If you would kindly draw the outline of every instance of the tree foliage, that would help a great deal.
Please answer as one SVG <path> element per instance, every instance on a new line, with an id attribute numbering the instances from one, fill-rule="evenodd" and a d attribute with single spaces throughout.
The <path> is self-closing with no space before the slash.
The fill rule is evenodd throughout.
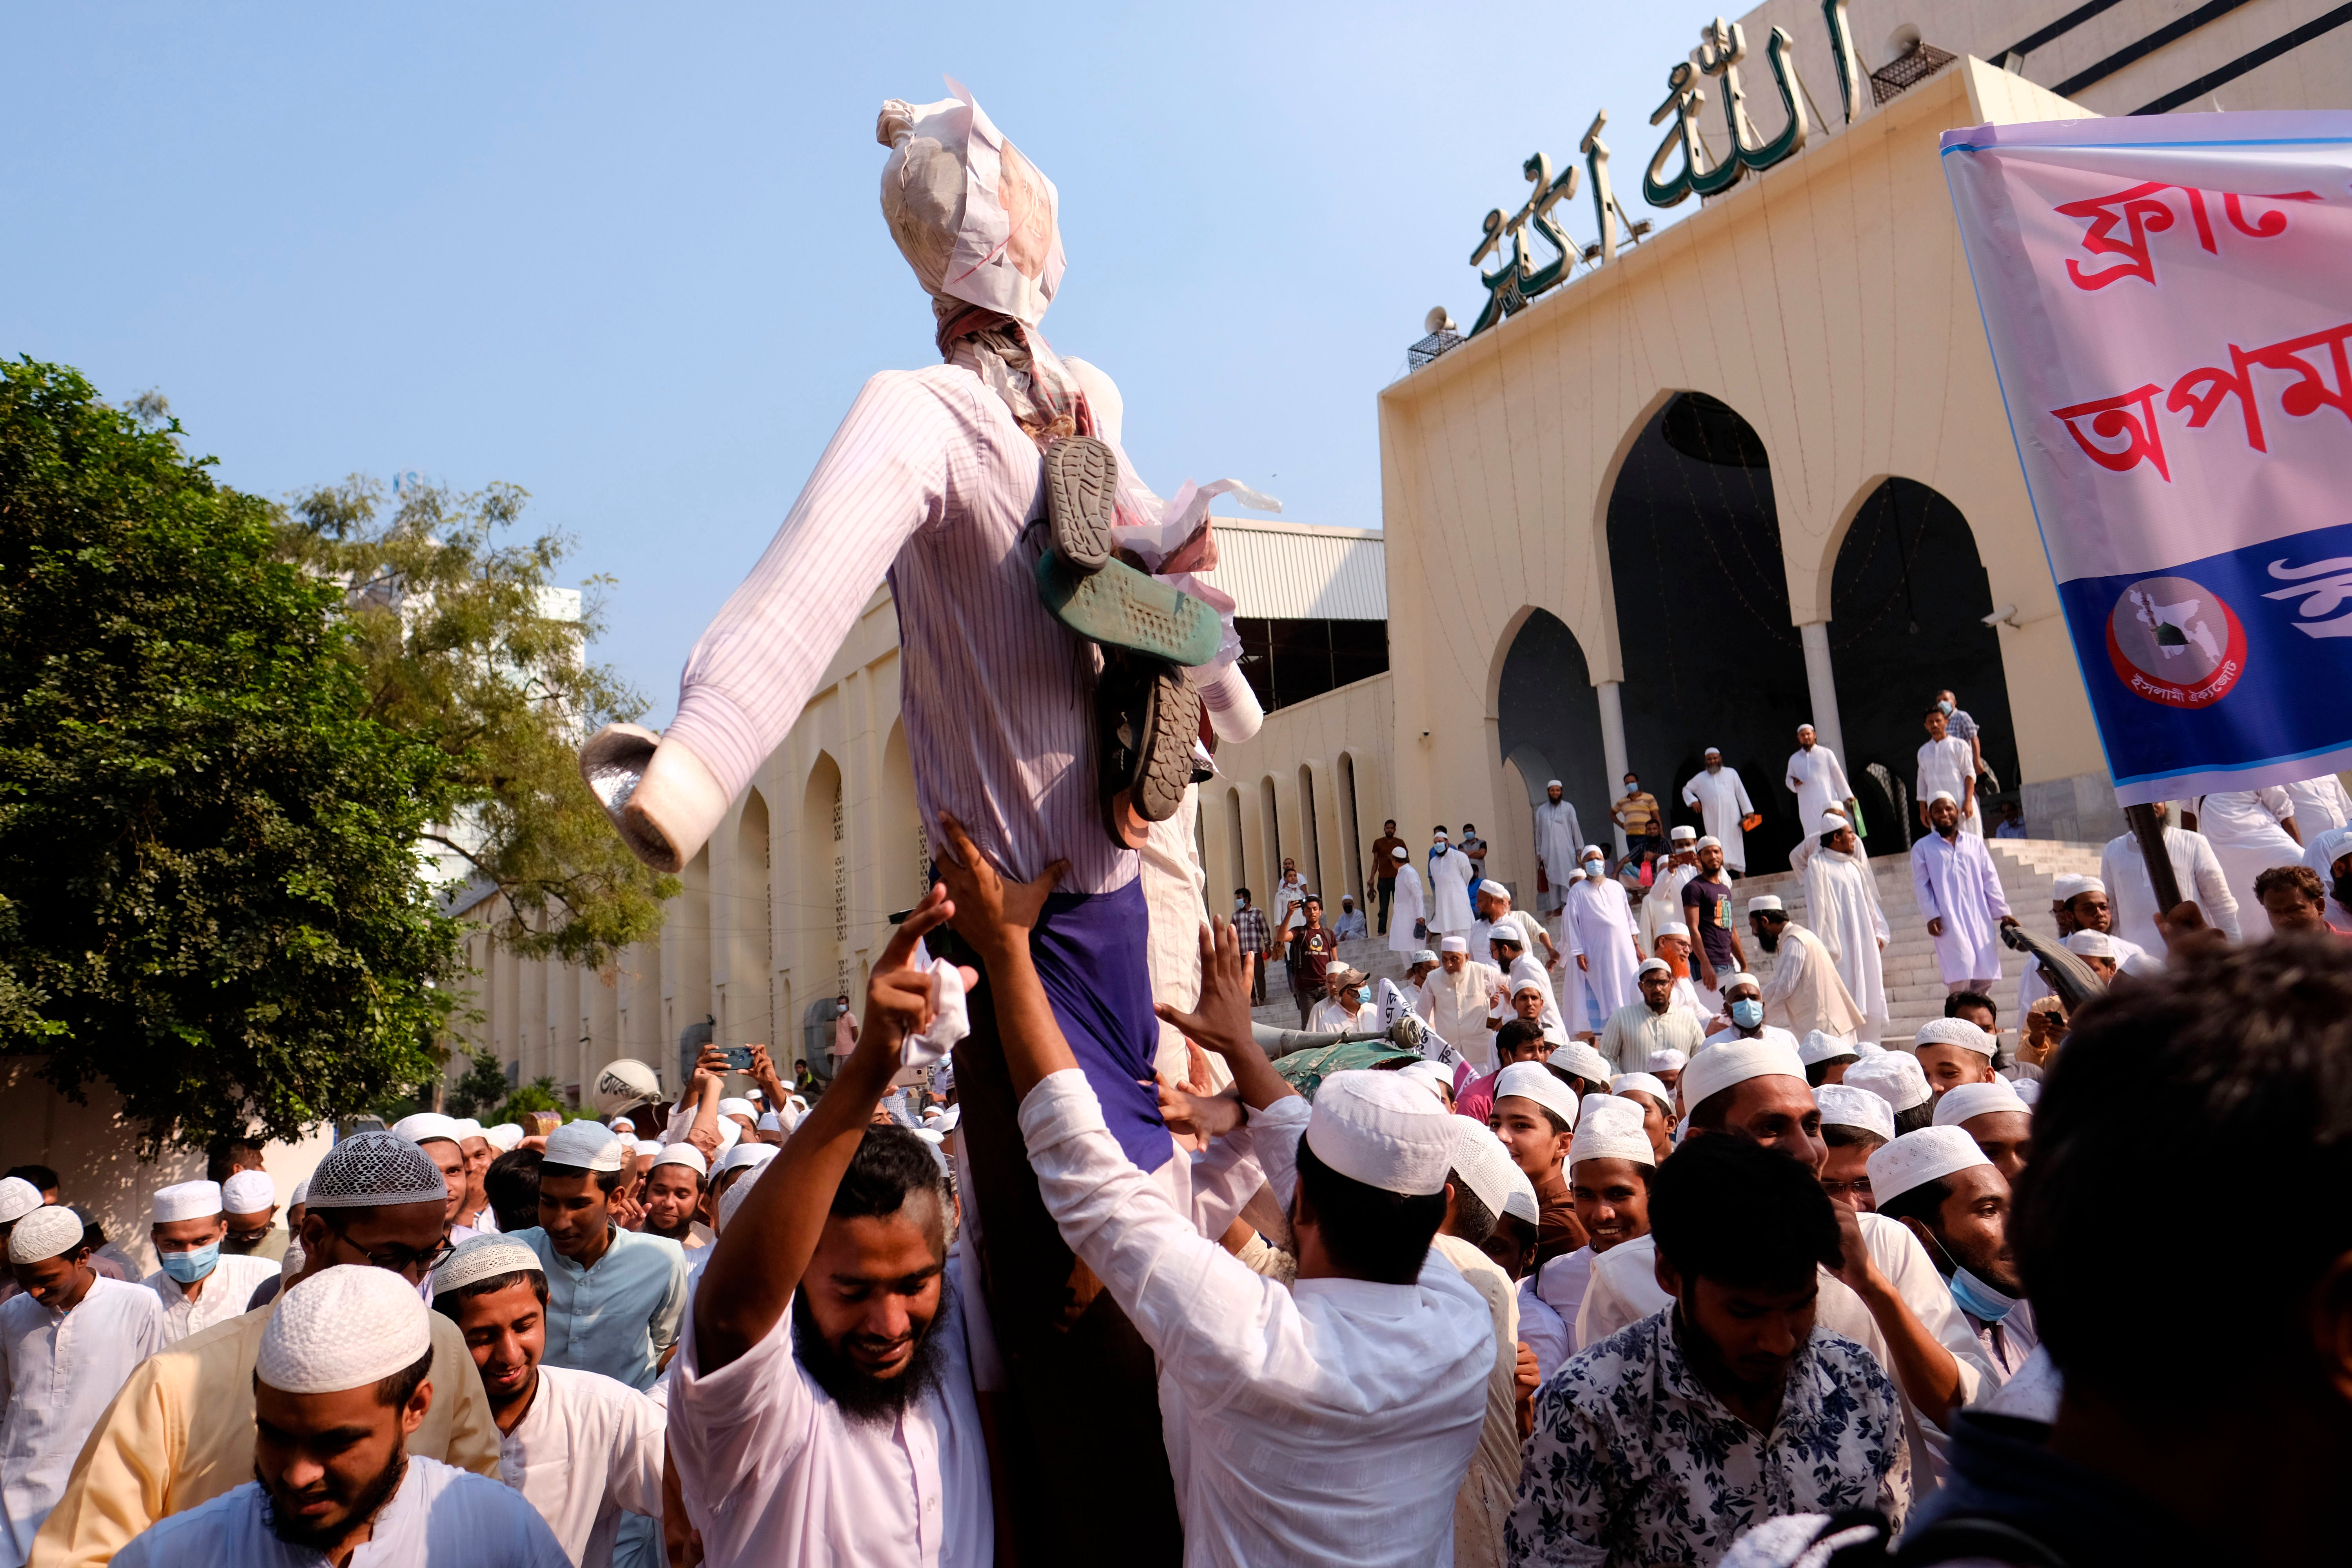
<path id="1" fill-rule="evenodd" d="M 607 668 L 586 663 L 582 649 L 599 626 L 594 601 L 574 601 L 553 579 L 572 541 L 557 531 L 513 540 L 528 494 L 508 484 L 464 494 L 438 486 L 408 487 L 388 511 L 380 484 L 359 475 L 299 497 L 279 530 L 285 556 L 347 585 L 347 647 L 359 662 L 366 716 L 435 749 L 444 757 L 451 812 L 425 836 L 498 897 L 493 935 L 520 952 L 600 967 L 622 947 L 658 931 L 664 900 L 678 892 L 677 881 L 653 874 L 629 855 L 576 772 L 577 745 L 604 723 L 636 718 L 645 706 Z"/>
<path id="2" fill-rule="evenodd" d="M 219 484 L 179 447 L 180 426 L 108 407 L 74 371 L 26 362 L 0 364 L 0 1047 L 47 1053 L 47 1079 L 76 1099 L 94 1079 L 111 1080 L 147 1149 L 253 1131 L 285 1139 L 438 1073 L 429 1044 L 449 1010 L 433 978 L 455 973 L 459 933 L 418 874 L 418 836 L 478 789 L 446 748 L 415 738 L 367 681 L 366 628 L 343 616 L 344 589 L 286 559 L 278 508 Z"/>

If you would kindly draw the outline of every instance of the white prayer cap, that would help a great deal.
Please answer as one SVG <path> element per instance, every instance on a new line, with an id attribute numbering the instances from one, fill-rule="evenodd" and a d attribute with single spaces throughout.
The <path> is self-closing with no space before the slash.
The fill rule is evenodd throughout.
<path id="1" fill-rule="evenodd" d="M 2318 875 L 2324 885 L 2332 883 L 2334 862 L 2352 852 L 2352 826 L 2327 830 L 2315 835 L 2306 847 L 2303 858 L 2304 864 Z"/>
<path id="2" fill-rule="evenodd" d="M 2064 939 L 2066 947 L 2079 956 L 2105 958 L 2112 962 L 2116 957 L 2116 951 L 2110 936 L 2105 932 L 2091 931 L 2077 931 Z"/>
<path id="3" fill-rule="evenodd" d="M 1843 1125 L 1871 1131 L 1890 1143 L 1896 1136 L 1892 1108 L 1880 1094 L 1842 1084 L 1824 1084 L 1812 1090 L 1824 1125 Z"/>
<path id="4" fill-rule="evenodd" d="M 2104 893 L 2105 889 L 2103 881 L 2096 878 L 2076 875 L 2062 875 L 2053 879 L 2052 897 L 2053 902 L 2063 904 L 2084 893 L 2095 890 Z"/>
<path id="5" fill-rule="evenodd" d="M 1426 1084 L 1433 1094 L 1439 1096 L 1440 1103 L 1450 1107 L 1449 1092 L 1452 1086 L 1452 1078 L 1445 1068 L 1436 1062 L 1425 1059 L 1410 1063 L 1399 1070 L 1402 1075 Z"/>
<path id="6" fill-rule="evenodd" d="M 1550 1067 L 1567 1071 L 1588 1082 L 1605 1082 L 1612 1075 L 1610 1064 L 1594 1047 L 1581 1041 L 1571 1041 L 1556 1048 L 1549 1061 Z"/>
<path id="7" fill-rule="evenodd" d="M 1582 849 L 1580 856 L 1580 859 L 1587 859 L 1598 858 L 1605 858 L 1605 854 L 1598 845 L 1588 844 Z"/>
<path id="8" fill-rule="evenodd" d="M 1709 847 L 1722 847 L 1722 841 L 1715 836 L 1710 835 L 1698 838 L 1694 846 L 1694 849 L 1703 849 Z"/>
<path id="9" fill-rule="evenodd" d="M 1657 958 L 1652 958 L 1643 962 L 1637 969 L 1636 975 L 1637 981 L 1642 977 L 1653 972 L 1660 972 L 1671 973 L 1672 966 L 1666 961 Z"/>
<path id="10" fill-rule="evenodd" d="M 1579 1113 L 1579 1100 L 1575 1092 L 1542 1063 L 1521 1062 L 1505 1066 L 1496 1077 L 1493 1099 L 1498 1103 L 1503 1098 L 1518 1097 L 1529 1099 L 1554 1113 L 1569 1128 L 1573 1129 Z"/>
<path id="11" fill-rule="evenodd" d="M 1736 987 L 1743 984 L 1755 986 L 1760 994 L 1761 988 L 1760 982 L 1752 973 L 1741 971 L 1721 978 L 1718 989 L 1720 994 L 1727 995 Z"/>
<path id="12" fill-rule="evenodd" d="M 1957 1046 L 1990 1058 L 1996 1054 L 1996 1038 L 1969 1020 L 1956 1017 L 1934 1018 L 1920 1026 L 1915 1036 L 1914 1047 L 1936 1044 Z"/>
<path id="13" fill-rule="evenodd" d="M 247 1170 L 234 1173 L 222 1186 L 224 1213 L 242 1215 L 259 1213 L 275 1205 L 277 1200 L 275 1183 L 265 1172 Z"/>
<path id="14" fill-rule="evenodd" d="M 1885 1100 L 1895 1112 L 1900 1113 L 1929 1101 L 1932 1092 L 1918 1061 L 1909 1052 L 1887 1050 L 1864 1058 L 1847 1068 L 1842 1081 L 1846 1087 L 1867 1090 Z"/>
<path id="15" fill-rule="evenodd" d="M 392 1206 L 429 1202 L 446 1203 L 448 1192 L 444 1176 L 415 1142 L 388 1131 L 375 1130 L 356 1133 L 337 1142 L 314 1170 L 306 1196 L 310 1209 Z"/>
<path id="16" fill-rule="evenodd" d="M 1611 1093 L 1622 1094 L 1628 1090 L 1639 1090 L 1654 1096 L 1663 1101 L 1671 1101 L 1672 1095 L 1664 1083 L 1648 1072 L 1631 1072 L 1614 1076 L 1611 1080 Z"/>
<path id="17" fill-rule="evenodd" d="M 544 1164 L 603 1173 L 620 1171 L 625 1163 L 625 1151 L 620 1140 L 609 1129 L 594 1121 L 583 1120 L 567 1122 L 547 1136 Z"/>
<path id="18" fill-rule="evenodd" d="M 295 1184 L 288 1199 L 288 1207 L 307 1206 L 310 1185 L 310 1178 L 306 1177 Z"/>
<path id="19" fill-rule="evenodd" d="M 1846 1057 L 1858 1056 L 1854 1042 L 1817 1029 L 1809 1032 L 1800 1046 L 1800 1059 L 1808 1067 Z"/>
<path id="20" fill-rule="evenodd" d="M 1467 954 L 1468 949 L 1466 939 L 1460 936 L 1450 935 L 1442 938 L 1441 948 L 1442 952 Z"/>
<path id="21" fill-rule="evenodd" d="M 1767 1039 L 1738 1039 L 1706 1047 L 1691 1058 L 1681 1082 L 1685 1104 L 1695 1109 L 1717 1094 L 1757 1077 L 1785 1076 L 1804 1083 L 1806 1075 L 1799 1052 L 1787 1044 Z"/>
<path id="22" fill-rule="evenodd" d="M 715 1131 L 719 1142 L 721 1153 L 730 1150 L 742 1139 L 743 1131 L 740 1123 L 729 1117 L 721 1116 L 717 1119 Z"/>
<path id="23" fill-rule="evenodd" d="M 262 1332 L 254 1374 L 260 1383 L 295 1395 L 322 1394 L 364 1387 L 407 1369 L 432 1349 L 428 1310 L 415 1287 L 396 1272 L 362 1264 L 336 1266 L 301 1279 L 283 1294 Z"/>
<path id="24" fill-rule="evenodd" d="M 1451 1115 L 1420 1085 L 1391 1073 L 1359 1069 L 1339 1072 L 1322 1080 L 1314 1100 L 1304 1141 L 1317 1157 L 1337 1173 L 1384 1191 L 1406 1194 L 1441 1193 L 1452 1158 Z"/>
<path id="25" fill-rule="evenodd" d="M 721 1179 L 733 1171 L 749 1167 L 755 1168 L 764 1164 L 781 1152 L 778 1146 L 758 1142 L 740 1142 L 721 1155 L 711 1172 L 714 1181 Z"/>
<path id="26" fill-rule="evenodd" d="M 152 1223 L 159 1225 L 221 1215 L 224 1211 L 222 1187 L 207 1179 L 164 1186 L 154 1194 L 151 1206 Z M 446 1185 L 437 1195 L 446 1197 Z"/>
<path id="27" fill-rule="evenodd" d="M 700 1151 L 690 1143 L 680 1142 L 663 1146 L 660 1152 L 654 1160 L 653 1165 L 656 1167 L 667 1164 L 684 1166 L 690 1169 L 699 1177 L 709 1174 L 709 1165 Z"/>
<path id="28" fill-rule="evenodd" d="M 1881 1206 L 1914 1188 L 1966 1169 L 1992 1163 L 1968 1134 L 1957 1127 L 1933 1126 L 1906 1132 L 1870 1153 L 1866 1167 L 1875 1202 Z"/>
<path id="29" fill-rule="evenodd" d="M 782 1132 L 785 1130 L 777 1112 L 772 1110 L 761 1113 L 755 1124 L 755 1131 L 761 1132 Z M 926 1115 L 938 1114 L 935 1110 Z"/>
<path id="30" fill-rule="evenodd" d="M 1392 859 L 1404 860 L 1409 858 L 1409 851 L 1401 844 L 1392 850 Z"/>
<path id="31" fill-rule="evenodd" d="M 749 1100 L 736 1096 L 720 1099 L 717 1107 L 718 1113 L 722 1116 L 739 1116 L 748 1118 L 757 1117 L 757 1108 Z"/>
<path id="32" fill-rule="evenodd" d="M 1576 1132 L 1567 1160 L 1570 1167 L 1591 1159 L 1620 1159 L 1654 1167 L 1656 1155 L 1643 1127 L 1643 1108 L 1612 1095 L 1593 1094 L 1583 1097 Z"/>
<path id="33" fill-rule="evenodd" d="M 1664 1050 L 1654 1052 L 1647 1058 L 1646 1069 L 1651 1074 L 1665 1071 L 1681 1071 L 1686 1067 L 1689 1059 L 1686 1054 L 1678 1049 L 1669 1048 Z"/>
<path id="34" fill-rule="evenodd" d="M 482 1136 L 484 1131 L 482 1124 L 476 1119 L 468 1117 L 458 1119 L 457 1123 L 461 1135 L 467 1138 Z"/>
<path id="35" fill-rule="evenodd" d="M 1510 902 L 1512 895 L 1507 886 L 1498 879 L 1488 878 L 1482 880 L 1478 887 L 1478 892 L 1492 896 L 1506 903 Z M 1515 934 L 1512 940 L 1521 940 Z"/>
<path id="36" fill-rule="evenodd" d="M 1933 1125 L 1958 1127 L 1975 1116 L 2012 1110 L 2031 1115 L 2031 1109 L 2009 1080 L 1997 1079 L 1990 1081 L 1958 1085 L 1947 1091 L 1937 1102 L 1933 1118 Z"/>
<path id="37" fill-rule="evenodd" d="M 1511 1184 L 1500 1212 L 1518 1218 L 1532 1227 L 1540 1227 L 1540 1206 L 1530 1179 L 1512 1161 L 1507 1160 L 1510 1174 Z"/>
<path id="38" fill-rule="evenodd" d="M 1676 825 L 1671 828 L 1669 835 L 1670 842 L 1680 842 L 1693 840 L 1696 836 L 1696 829 L 1687 825 Z"/>
<path id="39" fill-rule="evenodd" d="M 1751 914 L 1765 910 L 1785 912 L 1782 900 L 1776 895 L 1766 894 L 1749 898 L 1746 904 L 1746 912 Z"/>
<path id="40" fill-rule="evenodd" d="M 1688 941 L 1690 937 L 1689 928 L 1681 921 L 1665 921 L 1659 924 L 1656 929 L 1658 937 L 1674 936 Z"/>
<path id="41" fill-rule="evenodd" d="M 1814 829 L 1817 834 L 1836 832 L 1851 826 L 1843 813 L 1832 808 L 1825 808 Z"/>
<path id="42" fill-rule="evenodd" d="M 526 1134 L 525 1130 L 518 1124 L 509 1122 L 492 1125 L 484 1130 L 483 1135 L 491 1145 L 501 1152 L 508 1152 L 520 1146 Z"/>
<path id="43" fill-rule="evenodd" d="M 764 1100 L 764 1091 L 755 1087 L 747 1090 L 744 1097 L 757 1105 Z"/>
<path id="44" fill-rule="evenodd" d="M 494 1276 L 520 1272 L 544 1274 L 543 1263 L 529 1247 L 510 1237 L 494 1233 L 473 1237 L 461 1243 L 433 1273 L 433 1288 L 436 1294 L 449 1293 Z"/>
<path id="45" fill-rule="evenodd" d="M 2036 1080 L 2020 1080 L 2012 1086 L 2020 1100 L 2030 1110 L 2037 1103 L 2042 1092 L 2042 1084 Z"/>
<path id="46" fill-rule="evenodd" d="M 1408 967 L 1425 963 L 1433 964 L 1439 962 L 1437 954 L 1426 948 L 1414 951 L 1408 960 Z M 1462 951 L 1466 952 L 1466 943 Z"/>
<path id="47" fill-rule="evenodd" d="M 619 1116 L 612 1119 L 606 1125 L 615 1133 L 635 1133 L 635 1122 L 630 1117 Z"/>
<path id="48" fill-rule="evenodd" d="M 18 1176 L 0 1179 L 0 1224 L 14 1224 L 44 1205 L 41 1191 Z"/>
<path id="49" fill-rule="evenodd" d="M 716 1212 L 717 1225 L 714 1228 L 722 1232 L 734 1218 L 760 1180 L 760 1173 L 754 1173 L 751 1176 L 736 1184 L 721 1196 Z"/>
<path id="50" fill-rule="evenodd" d="M 1719 748 L 1713 746 L 1709 746 L 1705 749 L 1705 755 L 1722 755 Z"/>
<path id="51" fill-rule="evenodd" d="M 1516 1167 L 1507 1145 L 1481 1122 L 1455 1115 L 1448 1131 L 1453 1139 L 1452 1171 L 1460 1176 L 1483 1205 L 1496 1214 L 1504 1213 L 1513 1187 L 1508 1175 Z"/>
<path id="52" fill-rule="evenodd" d="M 961 1107 L 959 1103 L 946 1108 L 940 1120 L 939 1128 L 942 1132 L 951 1131 L 959 1124 Z"/>
<path id="53" fill-rule="evenodd" d="M 1958 805 L 1957 798 L 1948 791 L 1938 790 L 1930 796 L 1930 804 L 1939 801 L 1949 802 Z"/>
<path id="54" fill-rule="evenodd" d="M 73 1209 L 60 1205 L 40 1206 L 16 1223 L 8 1239 L 7 1258 L 10 1265 L 25 1265 L 43 1261 L 71 1250 L 79 1244 L 87 1228 Z"/>
<path id="55" fill-rule="evenodd" d="M 1515 997 L 1522 993 L 1532 992 L 1539 995 L 1543 994 L 1545 988 L 1542 983 L 1532 976 L 1524 976 L 1513 986 L 1511 994 Z"/>
<path id="56" fill-rule="evenodd" d="M 1547 781 L 1544 786 L 1547 789 L 1558 787 L 1564 787 L 1560 779 L 1554 778 Z"/>
<path id="57" fill-rule="evenodd" d="M 465 1134 L 456 1119 L 438 1113 L 422 1112 L 402 1119 L 394 1124 L 391 1131 L 419 1144 L 430 1141 L 446 1141 L 455 1143 L 461 1142 Z"/>

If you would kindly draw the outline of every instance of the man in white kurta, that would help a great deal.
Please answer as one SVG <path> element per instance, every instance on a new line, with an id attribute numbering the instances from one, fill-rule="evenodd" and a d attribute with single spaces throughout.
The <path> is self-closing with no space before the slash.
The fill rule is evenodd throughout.
<path id="1" fill-rule="evenodd" d="M 1817 823 L 1824 811 L 1833 805 L 1843 810 L 1853 793 L 1841 762 L 1827 747 L 1820 744 L 1812 724 L 1801 724 L 1797 731 L 1798 749 L 1790 756 L 1783 783 L 1797 797 L 1797 821 L 1804 826 Z"/>
<path id="2" fill-rule="evenodd" d="M 1425 1015 L 1432 1027 L 1465 1059 L 1490 1071 L 1493 1051 L 1487 1023 L 1492 1007 L 1505 996 L 1503 975 L 1495 966 L 1470 959 L 1466 937 L 1448 936 L 1441 941 L 1440 967 L 1427 974 L 1422 987 L 1430 1005 Z"/>
<path id="3" fill-rule="evenodd" d="M 1603 861 L 1598 849 L 1589 849 L 1584 864 L 1588 874 L 1570 885 L 1561 923 L 1563 950 L 1570 953 L 1575 968 L 1568 972 L 1568 991 L 1578 994 L 1579 1009 L 1570 1013 L 1571 1034 L 1596 1027 L 1636 997 L 1635 972 L 1646 955 L 1639 947 L 1628 896 L 1622 885 L 1600 873 Z M 1588 1023 L 1581 999 L 1589 994 L 1597 1008 L 1596 1021 Z"/>
<path id="4" fill-rule="evenodd" d="M 1924 823 L 1927 805 L 1937 793 L 1948 793 L 1962 805 L 1960 831 L 1982 837 L 1981 810 L 1975 797 L 1976 779 L 1975 752 L 1969 742 L 1948 734 L 1943 714 L 1932 711 L 1926 718 L 1929 739 L 1918 749 L 1914 799 Z"/>
<path id="5" fill-rule="evenodd" d="M 1429 864 L 1432 912 L 1426 917 L 1430 932 L 1467 936 L 1476 919 L 1470 897 L 1470 887 L 1482 877 L 1477 866 L 1463 850 L 1454 847 L 1442 829 L 1434 837 Z"/>
<path id="6" fill-rule="evenodd" d="M 2284 786 L 2290 805 L 2290 813 L 2303 843 L 2308 845 L 2321 833 L 2352 825 L 2352 799 L 2336 774 L 2327 773 Z"/>
<path id="7" fill-rule="evenodd" d="M 1916 842 L 1912 850 L 1912 874 L 1917 907 L 1936 944 L 1939 971 L 1949 990 L 1988 991 L 2000 973 L 2000 926 L 2018 923 L 2007 904 L 1997 872 L 1981 836 L 1960 831 L 1958 800 L 1944 791 L 1930 801 L 1929 820 L 1933 831 Z"/>
<path id="8" fill-rule="evenodd" d="M 1724 847 L 1725 865 L 1736 873 L 1746 873 L 1742 818 L 1755 811 L 1738 771 L 1724 765 L 1720 750 L 1710 746 L 1706 752 L 1706 768 L 1685 784 L 1680 795 L 1683 802 L 1702 811 L 1706 834 L 1719 840 Z"/>
<path id="9" fill-rule="evenodd" d="M 8 1259 L 23 1292 L 0 1304 L 0 1563 L 15 1568 L 27 1561 L 35 1535 L 59 1497 L 82 1445 L 134 1367 L 163 1343 L 163 1310 L 153 1291 L 103 1277 L 90 1268 L 81 1221 L 71 1210 L 51 1205 L 37 1209 L 15 1225 L 8 1241 Z"/>
<path id="10" fill-rule="evenodd" d="M 1538 912 L 1548 915 L 1559 910 L 1574 871 L 1583 837 L 1574 805 L 1565 799 L 1560 780 L 1548 781 L 1545 800 L 1534 807 L 1534 848 L 1549 885 L 1538 900 Z"/>
<path id="11" fill-rule="evenodd" d="M 221 1249 L 227 1234 L 221 1185 L 208 1180 L 161 1187 L 151 1201 L 151 1239 L 162 1265 L 142 1281 L 163 1305 L 163 1342 L 169 1345 L 245 1312 L 253 1292 L 265 1281 L 279 1277 L 279 1262 L 263 1257 L 226 1253 Z"/>
<path id="12" fill-rule="evenodd" d="M 1696 876 L 1696 830 L 1684 824 L 1674 828 L 1670 836 L 1670 854 L 1654 867 L 1652 886 L 1639 907 L 1639 930 L 1645 950 L 1654 952 L 1661 927 L 1683 921 L 1680 895 L 1683 886 Z"/>
<path id="13" fill-rule="evenodd" d="M 1840 819 L 1824 816 L 1821 826 L 1840 825 L 1834 847 L 1819 847 L 1808 861 L 1803 875 L 1810 927 L 1819 938 L 1864 1019 L 1857 1039 L 1875 1045 L 1882 1040 L 1889 1017 L 1884 978 L 1883 952 L 1892 936 L 1869 865 L 1859 855 L 1859 840 Z"/>
<path id="14" fill-rule="evenodd" d="M 2227 887 L 2242 907 L 2258 903 L 2252 893 L 2254 879 L 2263 870 L 2274 866 L 2294 866 L 2302 863 L 2303 846 L 2286 833 L 2281 822 L 2294 815 L 2293 805 L 2283 786 L 2211 794 L 2197 801 L 2195 831 L 2205 837 L 2221 866 Z"/>
<path id="15" fill-rule="evenodd" d="M 1426 945 L 1427 936 L 1415 934 L 1415 922 L 1426 920 L 1428 907 L 1422 878 L 1410 861 L 1410 852 L 1400 846 L 1393 854 L 1394 883 L 1387 944 L 1391 951 L 1409 953 Z"/>
<path id="16" fill-rule="evenodd" d="M 2198 904 L 2208 924 L 2220 930 L 2233 942 L 2241 940 L 2239 905 L 2211 845 L 2202 835 L 2181 828 L 2171 821 L 2168 805 L 2158 804 L 2164 841 L 2181 898 Z M 2109 841 L 2102 853 L 2101 877 L 2112 907 L 2111 933 L 2122 936 L 2153 955 L 2164 955 L 2169 949 L 2156 923 L 2156 898 L 2137 835 L 2127 832 Z"/>

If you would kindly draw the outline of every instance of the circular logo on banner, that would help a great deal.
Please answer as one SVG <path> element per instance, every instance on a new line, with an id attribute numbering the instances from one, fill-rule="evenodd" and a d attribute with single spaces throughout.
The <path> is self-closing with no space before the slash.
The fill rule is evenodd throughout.
<path id="1" fill-rule="evenodd" d="M 2116 674 L 2136 695 L 2163 705 L 2184 709 L 2208 706 L 2226 696 L 2244 675 L 2248 644 L 2242 623 L 2226 603 L 2196 581 L 2180 576 L 2155 576 L 2134 582 L 2120 595 L 2107 621 L 2107 647 Z"/>

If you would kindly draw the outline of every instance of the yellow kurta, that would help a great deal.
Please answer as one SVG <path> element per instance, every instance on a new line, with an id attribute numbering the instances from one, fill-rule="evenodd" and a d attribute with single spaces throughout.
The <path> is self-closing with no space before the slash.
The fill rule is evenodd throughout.
<path id="1" fill-rule="evenodd" d="M 252 1380 L 263 1330 L 276 1306 L 275 1302 L 199 1332 L 148 1358 L 134 1370 L 84 1444 L 62 1496 L 35 1540 L 27 1568 L 97 1568 L 159 1519 L 190 1510 L 253 1479 L 255 1443 Z M 408 1451 L 498 1479 L 499 1440 L 477 1370 L 455 1322 L 432 1311 L 432 1407 L 407 1444 Z"/>
<path id="2" fill-rule="evenodd" d="M 1500 1568 L 1504 1562 L 1503 1528 L 1516 1500 L 1521 1449 L 1517 1414 L 1517 1294 L 1508 1277 L 1481 1251 L 1459 1237 L 1440 1234 L 1431 1243 L 1484 1298 L 1493 1317 L 1497 1359 L 1489 1378 L 1487 1408 L 1478 1445 L 1455 1498 L 1454 1568 Z"/>

